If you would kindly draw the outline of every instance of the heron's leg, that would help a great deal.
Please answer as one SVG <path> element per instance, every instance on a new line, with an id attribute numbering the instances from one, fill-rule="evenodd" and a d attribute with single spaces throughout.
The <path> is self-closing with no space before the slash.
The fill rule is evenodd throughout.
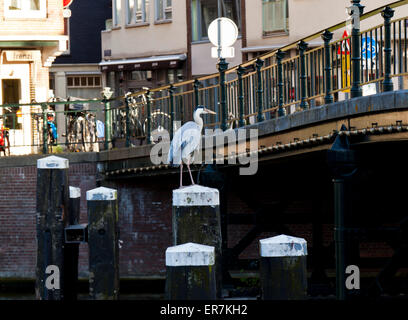
<path id="1" fill-rule="evenodd" d="M 183 161 L 181 161 L 180 168 L 180 189 L 182 186 L 182 179 L 183 165 Z"/>
<path id="2" fill-rule="evenodd" d="M 189 159 L 187 162 L 187 166 L 189 173 L 192 183 L 192 185 L 195 185 L 191 172 L 189 165 Z"/>

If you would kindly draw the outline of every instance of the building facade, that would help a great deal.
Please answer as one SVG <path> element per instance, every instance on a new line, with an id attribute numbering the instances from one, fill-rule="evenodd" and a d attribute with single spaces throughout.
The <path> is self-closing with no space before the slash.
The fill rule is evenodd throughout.
<path id="1" fill-rule="evenodd" d="M 351 19 L 347 11 L 351 4 L 350 0 L 312 0 L 308 1 L 290 0 L 184 0 L 177 1 L 165 0 L 112 0 L 112 22 L 106 30 L 102 31 L 102 61 L 100 65 L 107 85 L 116 89 L 116 95 L 146 87 L 155 87 L 217 72 L 217 59 L 211 57 L 211 49 L 214 45 L 209 42 L 207 31 L 211 22 L 219 16 L 227 17 L 234 21 L 239 31 L 239 36 L 234 45 L 236 57 L 226 59 L 230 67 L 236 66 L 261 54 L 294 42 L 330 26 L 348 19 L 349 23 L 344 29 L 336 32 L 333 39 L 341 39 L 345 30 L 351 34 Z M 366 12 L 395 1 L 392 0 L 371 0 L 362 2 Z M 369 19 L 361 24 L 362 29 L 380 22 Z M 309 43 L 309 47 L 321 46 L 324 41 L 317 39 Z M 296 50 L 292 50 L 291 55 L 297 54 Z M 400 12 L 396 12 L 396 18 Z"/>
<path id="2" fill-rule="evenodd" d="M 69 42 L 68 49 L 55 60 L 50 70 L 50 80 L 55 96 L 65 99 L 69 97 L 78 97 L 87 99 L 101 96 L 102 85 L 101 74 L 99 67 L 99 63 L 101 60 L 101 39 L 100 32 L 105 29 L 105 21 L 112 17 L 111 0 L 101 0 L 97 1 L 87 0 L 74 1 L 69 5 L 70 17 L 65 18 L 65 24 L 66 32 L 69 37 Z"/>
<path id="3" fill-rule="evenodd" d="M 105 29 L 105 21 L 112 18 L 111 0 L 73 0 L 68 7 L 69 13 L 68 17 L 64 18 L 65 26 L 65 32 L 69 37 L 68 49 L 57 58 L 50 69 L 50 85 L 55 97 L 63 100 L 70 99 L 70 100 L 102 98 L 102 77 L 99 65 L 101 58 L 101 31 Z M 57 110 L 56 119 L 58 134 L 58 143 L 66 143 L 66 138 L 67 120 L 63 112 L 66 105 L 58 104 L 55 109 Z M 100 110 L 101 104 L 83 104 L 84 109 Z M 97 114 L 98 118 L 104 118 L 100 111 Z"/>
<path id="4" fill-rule="evenodd" d="M 67 41 L 68 37 L 64 35 L 63 4 L 61 0 L 31 0 L 27 1 L 13 0 L 5 0 L 0 2 L 0 79 L 1 83 L 0 98 L 1 104 L 28 104 L 33 101 L 43 102 L 49 100 L 49 68 L 57 56 L 67 49 Z M 27 105 L 20 108 L 16 107 L 0 107 L 1 125 L 9 129 L 10 142 L 12 154 L 22 154 L 32 152 L 31 147 L 38 132 L 38 126 L 29 113 L 38 111 L 38 106 Z"/>
<path id="5" fill-rule="evenodd" d="M 114 90 L 116 96 L 139 90 L 145 87 L 150 88 L 187 79 L 187 34 L 188 30 L 185 1 L 159 0 L 112 0 L 112 21 L 107 26 L 106 30 L 102 31 L 102 59 L 100 66 L 104 76 L 104 84 Z"/>

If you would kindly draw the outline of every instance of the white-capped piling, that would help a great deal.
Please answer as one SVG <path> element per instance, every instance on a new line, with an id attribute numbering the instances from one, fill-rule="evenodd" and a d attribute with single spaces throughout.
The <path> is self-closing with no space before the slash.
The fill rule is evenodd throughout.
<path id="1" fill-rule="evenodd" d="M 118 262 L 119 258 L 118 235 L 118 213 L 117 190 L 103 187 L 100 187 L 95 189 L 87 191 L 88 225 L 89 266 L 90 295 L 92 299 L 101 300 L 113 300 L 118 298 L 119 290 L 119 269 Z"/>
<path id="2" fill-rule="evenodd" d="M 37 188 L 36 192 L 37 242 L 36 288 L 36 298 L 44 300 L 60 300 L 64 299 L 64 230 L 67 214 L 68 214 L 69 196 L 68 173 L 69 163 L 68 159 L 54 156 L 50 156 L 37 160 Z M 50 281 L 51 285 L 47 285 L 47 281 L 48 277 L 56 277 L 54 281 Z M 50 265 L 54 272 L 48 273 Z"/>
<path id="3" fill-rule="evenodd" d="M 306 268 L 307 248 L 307 243 L 304 239 L 285 235 L 277 236 L 265 239 L 259 241 L 260 249 L 260 275 L 262 295 L 262 300 L 301 300 L 306 298 L 307 290 L 307 272 Z"/>
<path id="4" fill-rule="evenodd" d="M 220 203 L 219 190 L 198 185 L 193 185 L 173 190 L 172 206 L 173 204 L 173 245 L 178 245 L 192 242 L 215 247 L 215 252 L 216 262 L 217 296 L 221 298 L 221 287 L 222 279 L 221 258 L 222 242 L 220 212 Z"/>
<path id="5" fill-rule="evenodd" d="M 216 261 L 215 248 L 212 246 L 203 245 L 189 242 L 184 244 L 167 248 L 166 253 L 166 273 L 167 271 L 165 292 L 167 300 L 216 300 L 216 282 L 215 263 Z"/>

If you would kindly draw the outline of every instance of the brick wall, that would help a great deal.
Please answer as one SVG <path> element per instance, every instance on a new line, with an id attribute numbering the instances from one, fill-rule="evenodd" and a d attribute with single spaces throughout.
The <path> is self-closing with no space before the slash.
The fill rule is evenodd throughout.
<path id="1" fill-rule="evenodd" d="M 174 176 L 165 176 L 111 182 L 106 185 L 118 189 L 120 238 L 123 242 L 123 246 L 120 252 L 120 274 L 121 278 L 164 275 L 165 271 L 165 249 L 172 245 L 172 238 L 171 221 L 172 217 L 171 198 L 172 190 L 177 187 L 178 178 Z M 36 166 L 25 166 L 21 167 L 0 167 L 0 278 L 33 278 L 35 273 L 36 255 L 36 230 L 35 226 L 36 186 Z M 92 162 L 85 163 L 70 163 L 69 176 L 71 186 L 81 187 L 81 208 L 80 223 L 87 223 L 86 192 L 96 187 L 96 163 Z M 360 248 L 362 257 L 389 256 L 392 250 L 383 243 L 376 244 L 362 244 Z M 284 225 L 290 230 L 292 234 L 307 239 L 309 248 L 313 247 L 312 236 L 312 224 L 290 224 Z M 233 247 L 249 231 L 252 226 L 244 225 L 229 225 L 228 230 L 228 246 Z M 250 209 L 236 196 L 232 194 L 228 196 L 228 209 L 235 214 L 249 213 Z M 258 240 L 276 235 L 271 232 L 264 232 L 241 254 L 239 258 L 258 258 Z M 88 249 L 86 244 L 80 244 L 80 262 L 79 273 L 80 277 L 87 278 L 88 274 Z M 323 228 L 323 245 L 328 246 L 333 239 L 333 224 L 324 223 Z"/>
<path id="2" fill-rule="evenodd" d="M 4 277 L 11 278 L 33 278 L 35 273 L 36 257 L 36 229 L 35 222 L 36 200 L 36 188 L 37 170 L 35 166 L 25 166 L 27 167 L 7 168 L 0 168 L 0 184 L 1 188 L 0 197 L 0 278 Z M 95 188 L 96 184 L 95 180 L 96 164 L 71 164 L 69 171 L 70 184 L 81 188 L 81 222 L 85 222 L 87 218 L 85 194 L 87 190 Z M 86 272 L 88 263 L 86 245 L 81 245 L 80 256 L 80 272 Z"/>

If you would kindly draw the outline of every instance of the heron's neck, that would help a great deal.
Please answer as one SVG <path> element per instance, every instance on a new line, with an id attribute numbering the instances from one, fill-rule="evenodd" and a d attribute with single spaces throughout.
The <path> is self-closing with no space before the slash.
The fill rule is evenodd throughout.
<path id="1" fill-rule="evenodd" d="M 193 118 L 195 122 L 200 128 L 201 130 L 203 127 L 203 119 L 201 118 L 199 113 L 194 113 Z"/>

